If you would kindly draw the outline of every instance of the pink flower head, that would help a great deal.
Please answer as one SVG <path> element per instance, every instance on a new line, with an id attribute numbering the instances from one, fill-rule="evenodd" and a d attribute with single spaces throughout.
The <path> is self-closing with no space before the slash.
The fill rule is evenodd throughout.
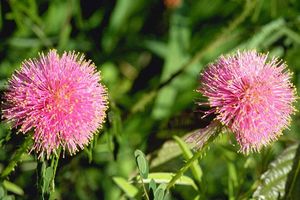
<path id="1" fill-rule="evenodd" d="M 20 131 L 26 133 L 34 128 L 34 144 L 33 148 L 42 155 L 46 154 L 47 158 L 61 146 L 63 150 L 67 149 L 71 155 L 76 153 L 79 148 L 83 149 L 85 145 L 89 143 L 97 129 L 102 126 L 106 116 L 107 104 L 107 92 L 105 87 L 100 82 L 100 73 L 96 71 L 94 64 L 84 59 L 84 56 L 74 52 L 66 52 L 60 57 L 55 50 L 51 50 L 47 55 L 41 54 L 38 59 L 31 59 L 23 62 L 21 69 L 15 72 L 9 82 L 8 92 L 4 95 L 6 100 L 3 111 L 3 116 L 16 127 L 20 125 Z"/>
<path id="2" fill-rule="evenodd" d="M 260 54 L 255 51 L 243 51 L 231 56 L 222 56 L 214 63 L 210 64 L 206 70 L 201 75 L 201 85 L 198 91 L 208 98 L 210 109 L 207 114 L 213 113 L 217 114 L 217 119 L 231 129 L 235 135 L 241 147 L 240 151 L 247 154 L 252 151 L 259 151 L 262 147 L 275 140 L 282 134 L 282 130 L 288 126 L 291 119 L 291 115 L 295 110 L 292 104 L 296 99 L 295 89 L 290 81 L 291 77 L 291 73 L 286 69 L 286 65 L 276 58 L 272 58 L 267 62 L 268 55 Z"/>
<path id="3" fill-rule="evenodd" d="M 164 3 L 166 7 L 170 9 L 174 9 L 180 7 L 182 3 L 182 0 L 164 0 Z"/>

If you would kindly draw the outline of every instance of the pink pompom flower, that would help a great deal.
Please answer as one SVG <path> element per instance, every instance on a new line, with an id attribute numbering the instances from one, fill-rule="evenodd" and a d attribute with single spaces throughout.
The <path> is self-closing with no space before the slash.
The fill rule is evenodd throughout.
<path id="1" fill-rule="evenodd" d="M 287 70 L 287 66 L 276 58 L 268 59 L 268 55 L 260 54 L 253 50 L 251 51 L 238 52 L 231 56 L 221 56 L 215 63 L 209 64 L 201 75 L 201 86 L 197 91 L 208 97 L 208 104 L 211 108 L 206 114 L 216 113 L 216 119 L 229 128 L 235 135 L 237 140 L 241 147 L 240 151 L 246 154 L 253 151 L 258 151 L 264 146 L 275 140 L 282 134 L 282 130 L 289 126 L 291 119 L 291 115 L 295 110 L 292 103 L 296 101 L 296 94 L 295 89 L 291 82 L 291 73 Z"/>
<path id="2" fill-rule="evenodd" d="M 84 56 L 74 52 L 64 52 L 61 57 L 57 54 L 56 50 L 50 50 L 47 55 L 41 54 L 38 59 L 30 59 L 23 62 L 21 69 L 13 74 L 8 86 L 8 90 L 5 94 L 5 99 L 3 113 L 3 117 L 13 124 L 14 127 L 20 127 L 20 131 L 24 133 L 34 130 L 33 136 L 34 142 L 33 149 L 40 154 L 40 157 L 46 154 L 47 158 L 61 147 L 72 155 L 89 143 L 97 129 L 101 127 L 105 119 L 108 106 L 107 92 L 105 86 L 100 83 L 100 73 L 96 71 L 94 64 L 85 60 Z"/>

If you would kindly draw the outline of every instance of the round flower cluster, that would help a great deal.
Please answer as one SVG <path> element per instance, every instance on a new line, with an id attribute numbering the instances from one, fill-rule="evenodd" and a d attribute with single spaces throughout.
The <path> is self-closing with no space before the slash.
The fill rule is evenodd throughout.
<path id="1" fill-rule="evenodd" d="M 61 147 L 68 150 L 71 155 L 76 153 L 80 148 L 83 149 L 85 145 L 89 143 L 97 129 L 103 124 L 108 106 L 106 87 L 100 83 L 100 74 L 91 62 L 85 60 L 84 56 L 74 52 L 66 52 L 60 57 L 55 50 L 51 50 L 47 55 L 41 54 L 38 59 L 31 59 L 23 62 L 21 69 L 15 72 L 9 82 L 8 90 L 5 95 L 6 102 L 4 103 L 3 116 L 12 123 L 14 127 L 20 127 L 20 132 L 27 133 L 34 129 L 34 145 L 33 149 L 40 153 L 40 157 L 46 154 L 47 158 Z"/>
<path id="2" fill-rule="evenodd" d="M 252 151 L 259 151 L 264 146 L 277 139 L 282 134 L 282 130 L 288 126 L 291 119 L 291 115 L 295 110 L 292 103 L 296 100 L 296 95 L 294 87 L 291 82 L 291 73 L 287 70 L 287 66 L 276 58 L 268 59 L 268 55 L 260 54 L 255 51 L 243 51 L 231 56 L 221 56 L 216 62 L 209 65 L 201 75 L 201 85 L 198 91 L 208 98 L 210 109 L 206 114 L 215 113 L 219 121 L 231 129 L 235 135 L 243 153 L 248 153 Z"/>

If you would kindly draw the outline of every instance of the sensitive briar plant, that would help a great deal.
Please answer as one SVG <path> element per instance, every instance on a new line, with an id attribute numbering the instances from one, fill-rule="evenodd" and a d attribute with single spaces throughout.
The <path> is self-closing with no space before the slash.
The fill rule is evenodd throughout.
<path id="1" fill-rule="evenodd" d="M 241 147 L 240 151 L 247 154 L 252 151 L 258 151 L 264 146 L 277 139 L 282 134 L 282 130 L 288 126 L 291 119 L 291 115 L 295 110 L 292 104 L 296 100 L 296 96 L 294 87 L 290 81 L 291 77 L 291 73 L 287 70 L 287 65 L 275 58 L 268 58 L 268 55 L 260 54 L 253 50 L 251 51 L 238 52 L 231 56 L 221 56 L 215 63 L 209 64 L 201 75 L 201 85 L 198 91 L 208 98 L 208 103 L 211 108 L 206 114 L 216 113 L 216 119 L 231 129 Z"/>
<path id="2" fill-rule="evenodd" d="M 100 73 L 96 71 L 94 64 L 85 60 L 84 56 L 74 52 L 64 52 L 61 57 L 57 54 L 56 50 L 51 50 L 47 55 L 41 54 L 38 59 L 30 59 L 23 62 L 20 70 L 15 72 L 9 82 L 8 90 L 5 95 L 5 99 L 3 112 L 3 116 L 16 127 L 20 127 L 20 132 L 27 133 L 33 129 L 34 149 L 42 156 L 46 154 L 47 158 L 61 147 L 65 150 L 68 150 L 71 155 L 76 153 L 79 149 L 83 149 L 85 145 L 89 143 L 97 129 L 101 127 L 105 119 L 108 106 L 106 87 L 100 83 Z"/>

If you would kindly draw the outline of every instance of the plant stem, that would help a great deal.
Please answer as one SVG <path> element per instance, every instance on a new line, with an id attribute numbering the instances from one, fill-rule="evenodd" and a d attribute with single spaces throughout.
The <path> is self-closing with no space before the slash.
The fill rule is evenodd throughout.
<path id="1" fill-rule="evenodd" d="M 143 181 L 143 179 L 140 173 L 140 177 L 143 189 L 147 200 L 150 200 L 149 196 L 145 187 L 145 185 Z"/>
<path id="2" fill-rule="evenodd" d="M 50 191 L 54 192 L 55 190 L 55 177 L 57 169 L 58 164 L 61 151 L 61 148 L 59 148 L 57 154 L 53 159 L 53 163 L 52 161 L 51 166 L 53 168 L 53 172 L 52 185 L 52 190 Z"/>

